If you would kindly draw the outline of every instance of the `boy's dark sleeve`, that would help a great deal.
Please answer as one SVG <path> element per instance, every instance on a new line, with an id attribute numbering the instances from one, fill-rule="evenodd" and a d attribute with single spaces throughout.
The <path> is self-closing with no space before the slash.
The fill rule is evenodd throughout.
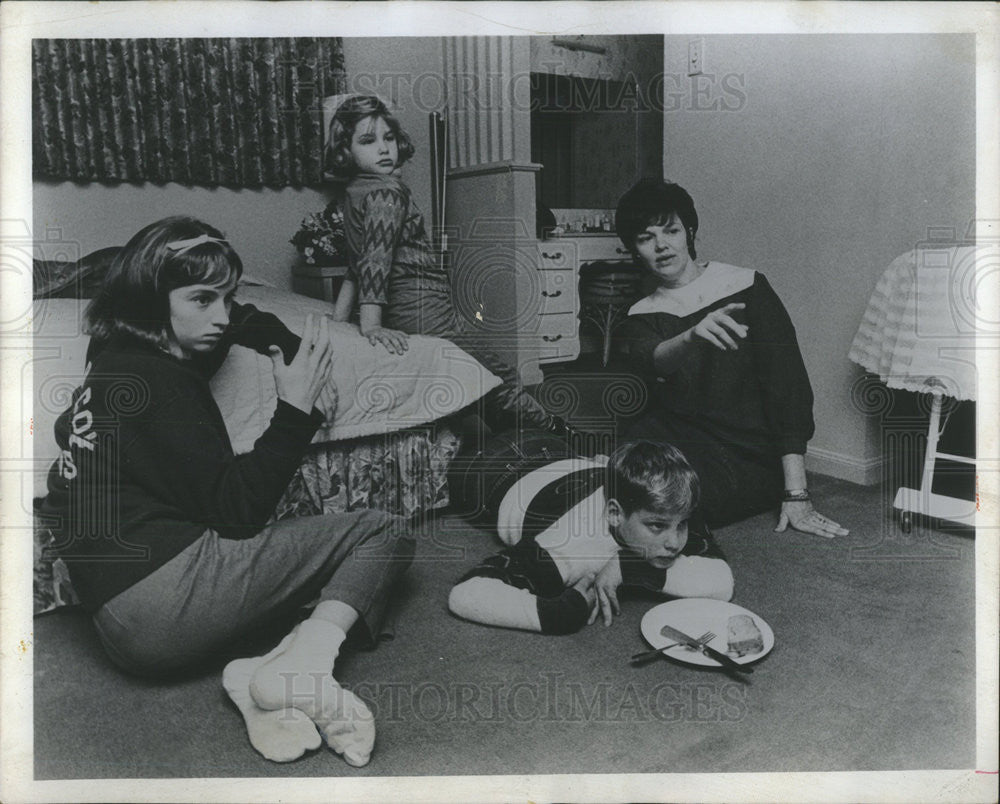
<path id="1" fill-rule="evenodd" d="M 562 635 L 574 633 L 585 625 L 590 616 L 590 608 L 584 595 L 575 589 L 571 587 L 566 589 L 557 597 L 547 598 L 537 597 L 537 609 L 542 633 L 556 635 Z"/>
<path id="2" fill-rule="evenodd" d="M 571 587 L 567 588 L 557 566 L 549 553 L 532 539 L 528 538 L 486 559 L 463 577 L 463 581 L 473 577 L 495 578 L 509 585 L 531 592 L 535 597 L 541 633 L 559 635 L 572 633 L 580 629 L 589 618 L 590 608 L 583 594 Z"/>

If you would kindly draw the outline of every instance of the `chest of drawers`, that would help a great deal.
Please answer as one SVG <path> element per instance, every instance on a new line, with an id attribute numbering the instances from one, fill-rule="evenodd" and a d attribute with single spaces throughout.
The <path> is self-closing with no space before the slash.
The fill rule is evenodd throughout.
<path id="1" fill-rule="evenodd" d="M 586 235 L 554 238 L 538 242 L 538 291 L 540 295 L 536 330 L 539 337 L 539 363 L 561 362 L 575 360 L 580 354 L 579 320 L 580 310 L 579 281 L 581 267 L 593 262 L 621 263 L 623 267 L 631 266 L 631 256 L 615 235 Z"/>

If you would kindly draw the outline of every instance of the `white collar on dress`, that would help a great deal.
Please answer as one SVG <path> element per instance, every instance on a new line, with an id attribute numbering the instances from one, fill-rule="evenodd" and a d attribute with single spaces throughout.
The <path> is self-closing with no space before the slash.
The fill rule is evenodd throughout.
<path id="1" fill-rule="evenodd" d="M 678 288 L 661 287 L 648 296 L 635 303 L 629 310 L 628 315 L 634 315 L 654 313 L 666 313 L 680 317 L 693 313 L 717 301 L 747 288 L 753 284 L 755 277 L 755 270 L 712 261 L 706 265 L 701 275 L 688 284 Z"/>

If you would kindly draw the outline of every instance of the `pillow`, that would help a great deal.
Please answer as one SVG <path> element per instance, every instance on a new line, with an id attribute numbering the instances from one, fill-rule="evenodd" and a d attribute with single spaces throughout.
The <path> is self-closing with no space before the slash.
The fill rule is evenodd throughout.
<path id="1" fill-rule="evenodd" d="M 33 259 L 33 298 L 74 298 L 87 299 L 96 295 L 111 264 L 122 247 L 114 246 L 92 252 L 75 262 Z"/>
<path id="2" fill-rule="evenodd" d="M 332 441 L 395 431 L 424 424 L 462 409 L 502 382 L 461 349 L 443 339 L 419 336 L 410 337 L 410 348 L 403 356 L 391 355 L 381 346 L 372 347 L 354 325 L 330 322 L 335 336 L 334 372 L 339 398 L 338 412 L 334 424 L 319 431 L 314 441 Z M 81 334 L 86 301 L 71 299 L 46 299 L 33 302 L 34 335 L 31 360 L 34 391 L 32 417 L 34 463 L 33 496 L 45 496 L 47 471 L 58 455 L 53 429 L 56 418 L 68 407 L 72 391 L 83 382 L 88 338 Z M 235 347 L 210 384 L 237 453 L 249 451 L 270 420 L 277 400 L 270 359 L 245 348 Z M 300 333 L 306 313 L 329 313 L 329 304 L 273 288 L 240 286 L 238 299 L 278 315 L 292 330 Z"/>
<path id="3" fill-rule="evenodd" d="M 330 322 L 334 346 L 333 373 L 339 399 L 334 425 L 322 427 L 313 441 L 334 441 L 384 433 L 422 425 L 451 414 L 471 404 L 502 382 L 471 356 L 445 339 L 426 336 L 409 336 L 409 350 L 402 355 L 392 355 L 382 346 L 372 346 L 353 324 Z M 211 388 L 222 412 L 236 453 L 249 451 L 269 422 L 277 400 L 270 358 L 236 346 L 212 381 Z M 327 314 L 331 308 L 327 303 L 268 287 L 241 286 L 236 299 L 277 315 L 293 332 L 301 333 L 306 313 Z"/>

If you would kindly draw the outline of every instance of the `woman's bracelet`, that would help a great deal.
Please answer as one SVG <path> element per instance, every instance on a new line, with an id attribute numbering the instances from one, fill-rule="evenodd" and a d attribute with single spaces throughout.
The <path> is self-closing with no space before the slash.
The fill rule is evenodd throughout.
<path id="1" fill-rule="evenodd" d="M 794 489 L 784 491 L 783 501 L 787 502 L 798 501 L 809 501 L 811 498 L 808 489 Z"/>

